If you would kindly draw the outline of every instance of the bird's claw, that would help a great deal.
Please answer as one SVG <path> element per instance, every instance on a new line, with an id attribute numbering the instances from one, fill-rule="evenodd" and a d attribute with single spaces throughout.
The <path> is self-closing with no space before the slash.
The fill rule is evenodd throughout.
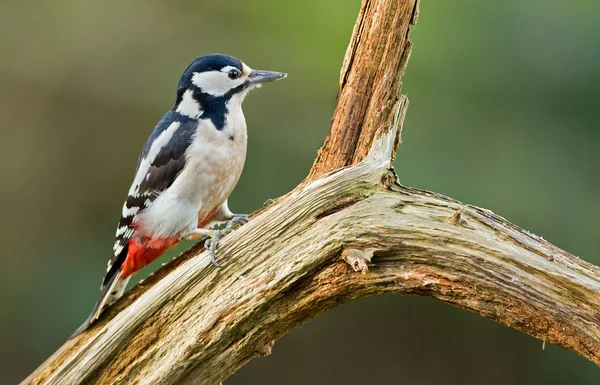
<path id="1" fill-rule="evenodd" d="M 233 231 L 234 227 L 239 224 L 243 225 L 249 222 L 247 215 L 235 215 L 227 224 L 225 228 L 225 229 L 229 229 L 229 232 Z"/>
<path id="2" fill-rule="evenodd" d="M 221 238 L 225 236 L 233 231 L 236 225 L 240 224 L 244 224 L 248 222 L 248 219 L 246 215 L 235 215 L 232 219 L 228 221 L 226 226 L 222 229 L 218 230 L 214 230 L 209 234 L 209 238 L 205 241 L 204 245 L 205 249 L 209 250 L 210 260 L 213 265 L 217 268 L 221 268 L 222 266 L 216 262 L 216 249 Z"/>
<path id="3" fill-rule="evenodd" d="M 221 268 L 222 266 L 217 263 L 215 258 L 216 252 L 216 248 L 220 239 L 224 234 L 221 232 L 224 230 L 217 230 L 208 238 L 207 238 L 204 244 L 205 249 L 209 250 L 210 260 L 213 265 L 217 268 Z"/>

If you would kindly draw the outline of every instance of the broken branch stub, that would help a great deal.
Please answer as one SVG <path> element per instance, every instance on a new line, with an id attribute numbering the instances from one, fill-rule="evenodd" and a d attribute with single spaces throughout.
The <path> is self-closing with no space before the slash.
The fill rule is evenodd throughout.
<path id="1" fill-rule="evenodd" d="M 319 176 L 345 166 L 357 164 L 365 158 L 375 138 L 388 131 L 398 118 L 399 110 L 405 113 L 406 99 L 401 101 L 402 77 L 406 69 L 412 46 L 408 38 L 410 26 L 416 23 L 418 14 L 418 0 L 382 0 L 374 1 L 364 0 L 343 62 L 340 78 L 340 90 L 336 107 L 333 115 L 331 132 L 319 152 L 305 183 L 315 179 Z M 397 131 L 397 139 L 392 143 L 395 150 L 399 146 L 401 131 Z"/>

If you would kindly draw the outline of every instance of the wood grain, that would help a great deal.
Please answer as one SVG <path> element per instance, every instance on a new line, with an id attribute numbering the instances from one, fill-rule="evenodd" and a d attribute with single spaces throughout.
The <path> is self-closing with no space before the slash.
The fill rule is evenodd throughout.
<path id="1" fill-rule="evenodd" d="M 600 269 L 568 253 L 486 210 L 431 192 L 399 186 L 391 164 L 400 142 L 403 121 L 409 101 L 401 93 L 401 80 L 412 48 L 407 36 L 418 15 L 417 0 L 364 0 L 341 71 L 339 100 L 332 119 L 332 130 L 306 179 L 295 190 L 252 217 L 250 222 L 221 241 L 218 258 L 226 268 L 213 269 L 201 245 L 197 245 L 131 290 L 105 314 L 93 328 L 66 343 L 21 384 L 213 384 L 221 382 L 254 357 L 270 353 L 273 342 L 292 329 L 338 305 L 368 295 L 384 293 L 428 295 L 547 341 L 567 347 L 600 366 Z"/>
<path id="2" fill-rule="evenodd" d="M 346 166 L 356 164 L 364 159 L 373 140 L 389 129 L 397 113 L 402 84 L 401 80 L 406 69 L 412 46 L 408 38 L 410 26 L 416 23 L 418 14 L 418 1 L 378 0 L 380 1 L 363 1 L 358 19 L 354 27 L 351 39 L 345 55 L 340 76 L 340 90 L 336 107 L 333 115 L 331 132 L 319 152 L 305 183 L 325 173 Z M 399 132 L 396 147 L 400 144 L 401 131 Z"/>

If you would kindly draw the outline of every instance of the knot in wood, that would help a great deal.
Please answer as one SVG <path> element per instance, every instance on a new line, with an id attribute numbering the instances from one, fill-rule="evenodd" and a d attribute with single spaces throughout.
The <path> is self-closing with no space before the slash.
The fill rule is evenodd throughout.
<path id="1" fill-rule="evenodd" d="M 368 267 L 373 255 L 373 250 L 346 249 L 342 251 L 342 259 L 348 263 L 352 267 L 355 272 L 360 272 L 365 275 L 369 269 Z"/>

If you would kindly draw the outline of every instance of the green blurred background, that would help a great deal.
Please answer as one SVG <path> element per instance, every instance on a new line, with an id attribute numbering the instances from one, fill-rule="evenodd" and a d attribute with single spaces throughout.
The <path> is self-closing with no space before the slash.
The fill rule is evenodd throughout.
<path id="1" fill-rule="evenodd" d="M 360 4 L 359 0 L 247 1 L 46 1 L 1 0 L 0 5 L 0 79 L 1 243 L 0 384 L 17 383 L 54 351 L 87 316 L 97 298 L 122 203 L 133 174 L 139 150 L 161 115 L 172 105 L 180 72 L 198 55 L 213 51 L 234 54 L 255 68 L 289 72 L 289 78 L 252 94 L 245 105 L 249 129 L 249 155 L 244 173 L 229 203 L 235 212 L 252 212 L 266 200 L 288 192 L 305 176 L 329 128 L 341 62 Z M 529 0 L 523 1 L 427 0 L 422 3 L 419 24 L 410 36 L 415 45 L 403 85 L 411 102 L 396 166 L 403 184 L 433 190 L 489 209 L 588 261 L 600 264 L 598 173 L 600 74 L 600 2 L 593 0 Z M 319 317 L 277 341 L 271 356 L 254 360 L 225 383 L 230 384 L 368 384 L 599 384 L 600 371 L 587 360 L 554 345 L 541 350 L 541 341 L 426 297 L 379 296 L 356 301 Z"/>

